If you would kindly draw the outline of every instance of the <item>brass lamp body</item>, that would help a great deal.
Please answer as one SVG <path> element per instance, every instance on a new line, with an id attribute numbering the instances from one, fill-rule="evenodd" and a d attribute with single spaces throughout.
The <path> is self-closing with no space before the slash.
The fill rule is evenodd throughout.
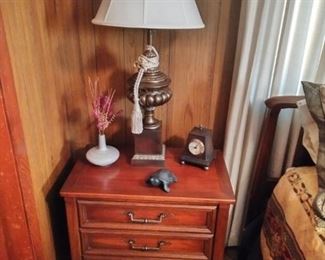
<path id="1" fill-rule="evenodd" d="M 161 124 L 159 120 L 154 117 L 154 113 L 155 107 L 160 106 L 168 102 L 172 96 L 172 90 L 168 87 L 171 81 L 167 76 L 158 69 L 160 68 L 156 68 L 143 73 L 144 74 L 140 84 L 139 91 L 139 99 L 140 105 L 144 111 L 144 118 L 143 122 L 144 129 L 157 129 Z M 134 101 L 134 97 L 133 90 L 134 86 L 138 73 L 136 73 L 129 78 L 128 83 L 129 87 L 127 95 L 128 99 L 132 102 Z"/>
<path id="2" fill-rule="evenodd" d="M 147 165 L 157 165 L 164 166 L 164 146 L 161 139 L 161 121 L 155 118 L 154 114 L 155 108 L 168 102 L 172 96 L 172 92 L 169 86 L 171 81 L 169 77 L 158 69 L 160 67 L 155 67 L 144 72 L 139 88 L 139 103 L 144 113 L 143 118 L 143 127 L 144 129 L 142 134 L 134 134 L 135 155 L 133 157 L 131 161 L 132 164 Z M 130 101 L 134 103 L 134 95 L 133 90 L 138 73 L 136 73 L 127 80 L 129 86 L 127 96 Z M 157 55 L 152 51 L 147 50 L 143 54 L 148 57 L 153 57 Z M 149 43 L 151 43 L 151 32 L 149 32 Z"/>

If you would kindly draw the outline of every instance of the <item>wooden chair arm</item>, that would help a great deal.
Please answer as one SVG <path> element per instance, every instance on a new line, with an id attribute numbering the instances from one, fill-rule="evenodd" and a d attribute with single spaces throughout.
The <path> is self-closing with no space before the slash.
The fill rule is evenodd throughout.
<path id="1" fill-rule="evenodd" d="M 273 109 L 279 110 L 289 108 L 297 108 L 297 104 L 296 106 L 297 101 L 304 99 L 304 96 L 274 96 L 276 97 L 272 97 L 266 100 L 265 103 L 268 108 L 272 110 Z"/>
<path id="2" fill-rule="evenodd" d="M 278 96 L 276 97 L 271 97 L 265 101 L 267 108 L 265 117 L 261 132 L 257 150 L 255 163 L 253 167 L 252 180 L 248 191 L 249 197 L 246 204 L 247 211 L 245 225 L 249 223 L 263 211 L 267 200 L 271 193 L 275 182 L 270 187 L 266 187 L 267 171 L 271 155 L 274 138 L 280 110 L 290 108 L 292 109 L 297 108 L 296 102 L 304 98 L 304 96 Z"/>

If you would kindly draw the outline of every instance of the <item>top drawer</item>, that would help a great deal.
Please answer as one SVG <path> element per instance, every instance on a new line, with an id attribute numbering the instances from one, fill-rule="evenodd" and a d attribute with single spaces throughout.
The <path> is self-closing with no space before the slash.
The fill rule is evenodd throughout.
<path id="1" fill-rule="evenodd" d="M 182 232 L 214 233 L 214 224 L 216 216 L 216 206 L 203 206 L 181 205 L 158 204 L 136 203 L 129 203 L 100 201 L 94 201 L 78 200 L 78 206 L 80 223 L 80 227 L 102 228 L 123 229 L 152 230 Z"/>

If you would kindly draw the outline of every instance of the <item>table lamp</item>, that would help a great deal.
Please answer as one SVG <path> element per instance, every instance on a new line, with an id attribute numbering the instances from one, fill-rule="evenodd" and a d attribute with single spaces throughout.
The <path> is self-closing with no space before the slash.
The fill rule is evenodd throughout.
<path id="1" fill-rule="evenodd" d="M 142 55 L 140 55 L 135 63 L 139 71 L 128 79 L 129 88 L 127 98 L 134 103 L 131 119 L 132 119 L 131 130 L 134 136 L 134 154 L 130 163 L 137 165 L 152 165 L 163 166 L 165 159 L 165 147 L 161 139 L 161 121 L 155 118 L 154 113 L 155 107 L 162 105 L 168 102 L 172 96 L 172 92 L 169 86 L 171 79 L 159 70 L 159 55 L 152 43 L 152 29 L 194 29 L 205 28 L 196 5 L 195 0 L 103 0 L 92 23 L 98 25 L 131 28 L 141 28 L 148 29 L 147 36 L 147 45 Z"/>

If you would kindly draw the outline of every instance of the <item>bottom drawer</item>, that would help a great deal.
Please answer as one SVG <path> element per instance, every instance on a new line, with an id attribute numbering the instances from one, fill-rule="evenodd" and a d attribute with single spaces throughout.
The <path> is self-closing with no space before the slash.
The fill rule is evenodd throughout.
<path id="1" fill-rule="evenodd" d="M 102 231 L 104 230 L 81 229 L 82 248 L 85 259 L 94 259 L 90 256 L 101 256 L 130 257 L 131 260 L 134 257 L 149 258 L 184 259 L 210 259 L 212 248 L 213 236 L 209 234 L 175 233 L 149 232 L 109 230 Z M 108 257 L 105 259 L 114 259 Z"/>
<path id="2" fill-rule="evenodd" d="M 130 256 L 124 257 L 126 256 L 109 256 L 91 255 L 86 255 L 81 258 L 84 260 L 127 260 L 143 260 L 141 259 L 150 260 L 159 260 L 168 259 L 170 258 L 152 257 L 145 257 L 139 256 L 141 257 L 133 256 L 135 257 Z M 174 258 L 173 258 L 173 260 L 178 260 Z M 183 259 L 182 257 L 181 259 Z M 194 258 L 193 260 L 195 260 Z"/>

